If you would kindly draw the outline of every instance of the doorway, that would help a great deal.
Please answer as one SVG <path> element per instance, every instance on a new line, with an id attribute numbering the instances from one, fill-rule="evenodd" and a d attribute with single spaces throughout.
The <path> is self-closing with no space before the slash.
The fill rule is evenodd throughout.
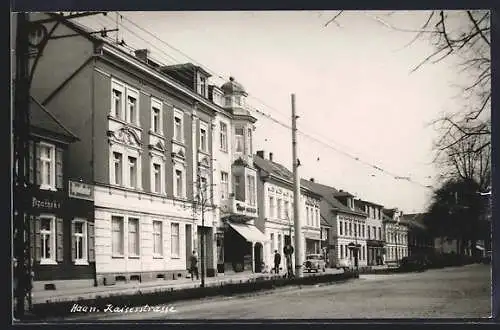
<path id="1" fill-rule="evenodd" d="M 261 243 L 255 243 L 254 248 L 254 265 L 255 273 L 259 273 L 262 272 L 262 266 L 263 260 L 262 255 L 263 247 Z"/>

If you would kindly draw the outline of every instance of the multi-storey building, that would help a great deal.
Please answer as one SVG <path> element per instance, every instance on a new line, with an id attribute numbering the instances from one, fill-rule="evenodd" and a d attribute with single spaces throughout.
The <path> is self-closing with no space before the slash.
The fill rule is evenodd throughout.
<path id="1" fill-rule="evenodd" d="M 93 192 L 89 186 L 82 182 L 70 181 L 76 179 L 69 174 L 69 162 L 70 156 L 69 146 L 79 139 L 67 128 L 45 107 L 31 97 L 30 108 L 30 131 L 28 171 L 29 182 L 27 192 L 29 196 L 27 205 L 27 214 L 30 218 L 32 268 L 33 274 L 33 292 L 46 289 L 53 290 L 69 287 L 90 286 L 94 284 L 95 259 L 94 243 L 95 237 L 92 196 Z"/>
<path id="2" fill-rule="evenodd" d="M 56 117 L 79 136 L 79 141 L 70 145 L 67 164 L 68 176 L 94 185 L 95 253 L 97 282 L 103 285 L 119 280 L 147 280 L 159 278 L 176 278 L 186 274 L 190 255 L 193 250 L 200 250 L 201 232 L 205 235 L 205 255 L 207 276 L 213 276 L 217 264 L 215 255 L 217 219 L 211 200 L 207 203 L 202 219 L 200 207 L 193 207 L 201 186 L 207 197 L 212 189 L 214 116 L 225 111 L 208 99 L 207 72 L 191 64 L 180 67 L 166 67 L 150 58 L 147 50 L 138 50 L 133 55 L 71 22 L 59 21 L 47 24 L 49 32 L 54 26 L 53 39 L 49 41 L 39 62 L 34 76 L 32 94 L 52 109 Z M 44 18 L 48 14 L 36 14 L 34 18 Z"/>
<path id="3" fill-rule="evenodd" d="M 314 182 L 314 178 L 308 181 L 303 179 L 301 184 L 322 196 L 320 207 L 323 218 L 330 224 L 331 228 L 324 228 L 329 230 L 328 236 L 329 241 L 328 245 L 329 249 L 327 252 L 328 256 L 328 263 L 329 267 L 336 267 L 343 260 L 348 260 L 353 266 L 355 263 L 355 253 L 358 252 L 358 266 L 362 267 L 367 265 L 366 233 L 366 214 L 356 209 L 354 202 L 354 196 L 347 192 Z M 358 249 L 353 249 L 348 246 L 353 245 Z"/>
<path id="4" fill-rule="evenodd" d="M 355 203 L 358 204 L 360 209 L 367 215 L 366 224 L 366 233 L 367 255 L 367 266 L 383 265 L 383 259 L 385 243 L 383 233 L 382 212 L 383 206 L 372 202 L 361 200 L 356 200 Z"/>
<path id="5" fill-rule="evenodd" d="M 404 214 L 400 222 L 406 223 L 408 230 L 408 256 L 428 256 L 434 253 L 434 240 L 424 223 L 425 213 L 419 213 L 415 214 Z"/>
<path id="6" fill-rule="evenodd" d="M 408 226 L 403 222 L 400 221 L 403 214 L 398 208 L 388 209 L 383 208 L 383 221 L 386 245 L 385 263 L 389 265 L 399 265 L 402 258 L 408 256 Z"/>
<path id="7" fill-rule="evenodd" d="M 282 255 L 281 268 L 286 270 L 286 263 L 283 250 L 286 245 L 290 244 L 294 247 L 295 237 L 293 209 L 294 211 L 293 175 L 286 167 L 273 161 L 273 153 L 266 155 L 264 151 L 258 151 L 254 158 L 254 162 L 259 171 L 258 192 L 259 216 L 256 226 L 269 238 L 264 251 L 263 262 L 270 268 L 274 267 L 273 257 L 275 249 Z M 321 253 L 320 208 L 321 196 L 304 186 L 300 188 L 299 209 L 301 221 L 301 229 L 304 240 L 302 254 L 302 259 L 307 254 L 316 254 Z"/>
<path id="8" fill-rule="evenodd" d="M 216 217 L 221 220 L 217 229 L 216 240 L 217 262 L 217 268 L 220 273 L 227 273 L 243 271 L 260 271 L 261 262 L 263 255 L 263 247 L 267 238 L 254 226 L 259 210 L 257 200 L 257 175 L 253 159 L 253 134 L 255 127 L 256 118 L 252 116 L 246 104 L 247 94 L 243 86 L 231 76 L 229 81 L 220 87 L 209 85 L 209 98 L 216 104 L 223 108 L 224 112 L 218 112 L 213 120 L 214 134 L 213 138 L 214 162 L 214 180 L 216 187 L 214 194 L 214 203 L 216 207 Z"/>

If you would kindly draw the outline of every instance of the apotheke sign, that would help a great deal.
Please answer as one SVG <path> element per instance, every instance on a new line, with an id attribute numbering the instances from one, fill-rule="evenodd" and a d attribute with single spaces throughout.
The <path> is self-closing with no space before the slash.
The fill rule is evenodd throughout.
<path id="1" fill-rule="evenodd" d="M 68 191 L 69 197 L 81 199 L 92 200 L 94 200 L 94 190 L 92 185 L 86 184 L 81 182 L 69 181 L 69 189 Z"/>

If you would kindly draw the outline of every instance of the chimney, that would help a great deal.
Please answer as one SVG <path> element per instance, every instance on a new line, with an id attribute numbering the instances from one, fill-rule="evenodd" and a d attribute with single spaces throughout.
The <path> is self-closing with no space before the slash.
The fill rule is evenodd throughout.
<path id="1" fill-rule="evenodd" d="M 314 178 L 310 178 L 310 181 L 314 183 L 314 181 L 315 183 Z"/>
<path id="2" fill-rule="evenodd" d="M 142 61 L 146 61 L 148 60 L 149 50 L 147 49 L 136 49 L 134 53 L 137 58 Z"/>
<path id="3" fill-rule="evenodd" d="M 259 156 L 259 157 L 264 159 L 264 150 L 260 150 L 256 152 L 257 156 Z"/>
<path id="4" fill-rule="evenodd" d="M 269 159 L 272 163 L 273 159 L 273 154 L 271 151 L 269 154 Z"/>

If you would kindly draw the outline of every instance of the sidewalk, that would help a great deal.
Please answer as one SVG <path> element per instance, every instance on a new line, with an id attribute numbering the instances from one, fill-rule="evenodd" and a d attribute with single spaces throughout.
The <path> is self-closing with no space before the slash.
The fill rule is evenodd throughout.
<path id="1" fill-rule="evenodd" d="M 99 297 L 105 297 L 138 293 L 144 293 L 162 291 L 170 291 L 183 289 L 200 287 L 201 280 L 193 280 L 189 278 L 174 280 L 156 280 L 142 283 L 138 282 L 118 284 L 111 286 L 103 286 L 83 288 L 79 288 L 51 291 L 38 291 L 32 293 L 32 303 L 37 304 L 51 302 L 76 301 L 80 299 L 91 299 Z M 234 283 L 243 282 L 251 279 L 264 278 L 280 277 L 284 274 L 254 273 L 240 273 L 228 275 L 220 275 L 216 277 L 210 277 L 205 279 L 205 287 L 221 285 L 227 283 Z"/>

